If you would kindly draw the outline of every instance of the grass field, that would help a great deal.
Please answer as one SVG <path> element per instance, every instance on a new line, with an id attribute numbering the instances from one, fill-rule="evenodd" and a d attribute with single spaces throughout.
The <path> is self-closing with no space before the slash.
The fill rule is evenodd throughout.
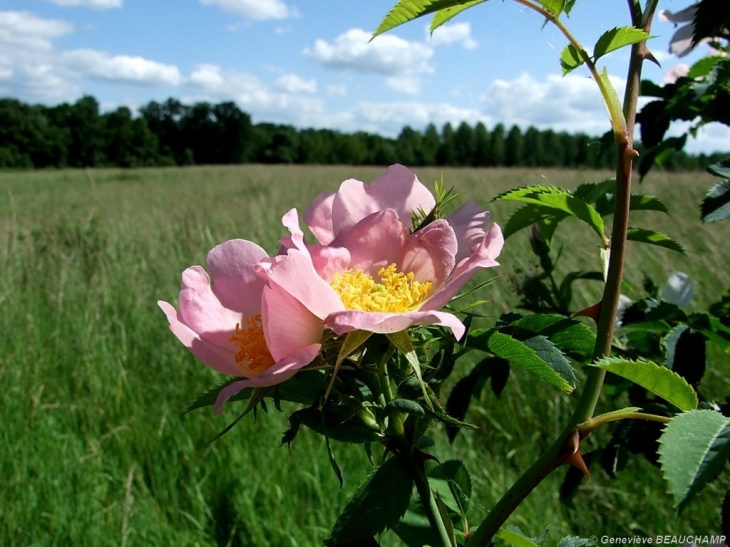
<path id="1" fill-rule="evenodd" d="M 319 191 L 334 190 L 347 177 L 370 181 L 383 173 L 383 168 L 243 166 L 142 170 L 55 171 L 0 173 L 0 546 L 209 545 L 294 546 L 319 545 L 354 488 L 373 469 L 361 448 L 336 444 L 335 450 L 346 479 L 341 491 L 330 468 L 321 438 L 302 430 L 290 449 L 279 446 L 287 415 L 275 411 L 246 419 L 213 446 L 195 450 L 237 415 L 234 408 L 215 418 L 208 409 L 182 417 L 181 410 L 197 395 L 221 379 L 189 355 L 169 331 L 156 300 L 176 301 L 182 269 L 205 261 L 206 252 L 218 242 L 238 237 L 254 240 L 273 253 L 283 232 L 279 219 L 290 207 L 305 208 Z M 613 481 L 596 467 L 592 481 L 581 486 L 573 510 L 560 505 L 557 493 L 564 471 L 558 472 L 537 489 L 509 522 L 536 536 L 550 524 L 550 544 L 565 535 L 719 534 L 721 488 L 710 489 L 678 519 L 657 468 L 637 458 Z M 451 451 L 442 433 L 437 434 L 439 458 L 462 457 L 471 469 L 476 487 L 474 524 L 559 431 L 572 400 L 517 369 L 500 400 L 487 391 L 468 418 L 481 429 L 460 434 Z M 686 246 L 687 257 L 637 244 L 630 247 L 627 280 L 638 288 L 644 272 L 662 281 L 674 269 L 688 272 L 697 290 L 692 309 L 702 309 L 730 284 L 726 250 L 730 224 L 699 225 L 697 207 L 713 180 L 704 174 L 653 174 L 637 191 L 656 194 L 668 204 L 674 217 L 643 211 L 631 224 L 662 230 Z M 468 199 L 486 204 L 495 194 L 518 185 L 538 183 L 568 186 L 604 179 L 609 173 L 541 170 L 444 170 L 444 178 Z M 533 263 L 524 233 L 509 239 L 500 260 L 502 277 L 479 296 L 494 300 L 484 311 L 493 317 L 515 305 L 511 279 Z M 588 229 L 568 221 L 556 236 L 565 245 L 561 268 L 598 269 L 597 246 Z M 710 395 L 730 392 L 728 359 L 715 358 L 701 388 Z M 598 298 L 599 285 L 585 281 L 578 303 L 589 303 Z M 490 204 L 494 222 L 505 223 L 513 205 Z M 417 170 L 420 179 L 429 185 L 442 172 L 434 168 Z M 384 534 L 383 544 L 397 545 L 396 537 Z"/>

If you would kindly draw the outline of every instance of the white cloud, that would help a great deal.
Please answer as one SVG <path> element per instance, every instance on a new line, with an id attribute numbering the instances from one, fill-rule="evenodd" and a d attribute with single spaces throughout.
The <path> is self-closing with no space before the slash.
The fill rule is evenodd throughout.
<path id="1" fill-rule="evenodd" d="M 331 43 L 321 39 L 316 40 L 314 47 L 305 49 L 305 54 L 324 66 L 335 69 L 385 75 L 387 76 L 433 72 L 433 67 L 427 63 L 433 54 L 432 47 L 420 42 L 411 42 L 393 35 L 381 35 L 370 43 L 371 33 L 357 28 L 352 28 L 341 34 Z"/>
<path id="2" fill-rule="evenodd" d="M 459 22 L 461 23 L 446 24 L 439 27 L 431 34 L 428 25 L 425 30 L 428 41 L 429 37 L 433 45 L 451 44 L 460 42 L 465 49 L 475 49 L 478 44 L 471 36 L 471 27 L 469 22 Z"/>
<path id="3" fill-rule="evenodd" d="M 331 84 L 326 87 L 326 93 L 330 96 L 340 96 L 342 97 L 347 96 L 348 92 L 347 86 L 344 84 Z"/>
<path id="4" fill-rule="evenodd" d="M 73 26 L 65 21 L 48 19 L 43 19 L 27 12 L 6 11 L 0 13 L 0 44 L 7 47 L 17 47 L 27 50 L 49 50 L 53 47 L 50 40 L 73 32 Z"/>
<path id="5" fill-rule="evenodd" d="M 105 80 L 152 85 L 178 85 L 182 79 L 177 66 L 157 62 L 137 56 L 115 55 L 100 51 L 88 49 L 80 49 L 62 53 L 62 58 L 70 69 L 77 71 L 83 76 Z"/>
<path id="6" fill-rule="evenodd" d="M 315 79 L 306 80 L 295 74 L 284 74 L 277 79 L 275 83 L 276 89 L 288 93 L 296 94 L 299 93 L 316 93 L 317 89 L 317 84 Z"/>
<path id="7" fill-rule="evenodd" d="M 199 0 L 202 5 L 214 5 L 219 7 L 225 11 L 242 15 L 250 19 L 260 20 L 275 19 L 281 19 L 299 16 L 296 9 L 286 4 L 280 0 Z"/>
<path id="8" fill-rule="evenodd" d="M 394 137 L 398 135 L 404 126 L 408 125 L 420 130 L 430 123 L 436 125 L 439 129 L 448 122 L 455 126 L 466 119 L 471 125 L 480 121 L 489 125 L 494 119 L 475 109 L 457 107 L 448 103 L 390 102 L 360 102 L 347 110 L 327 116 L 328 126 L 347 131 L 363 130 Z"/>
<path id="9" fill-rule="evenodd" d="M 323 100 L 313 97 L 305 90 L 306 95 L 299 95 L 294 92 L 282 91 L 276 87 L 272 89 L 261 82 L 256 76 L 241 72 L 225 70 L 215 65 L 199 65 L 191 74 L 188 80 L 190 95 L 181 99 L 188 102 L 204 100 L 214 102 L 231 100 L 236 102 L 240 108 L 251 114 L 255 121 L 265 121 L 292 124 L 302 127 L 320 127 L 325 116 L 325 105 Z"/>
<path id="10" fill-rule="evenodd" d="M 123 5 L 123 0 L 49 0 L 53 3 L 62 6 L 83 6 L 98 9 L 102 9 L 121 8 Z"/>
<path id="11" fill-rule="evenodd" d="M 410 74 L 403 75 L 397 75 L 386 78 L 385 83 L 386 87 L 394 91 L 410 95 L 417 95 L 420 91 L 420 80 L 417 76 Z"/>
<path id="12" fill-rule="evenodd" d="M 203 64 L 197 66 L 190 76 L 188 80 L 193 86 L 208 92 L 216 92 L 224 87 L 225 83 L 219 66 L 207 64 Z"/>
<path id="13" fill-rule="evenodd" d="M 551 128 L 558 131 L 583 132 L 592 135 L 600 135 L 610 129 L 610 121 L 596 84 L 592 79 L 574 75 L 548 75 L 540 81 L 530 74 L 524 73 L 512 80 L 494 80 L 480 100 L 485 106 L 485 111 L 493 115 L 508 126 L 514 124 L 524 127 L 532 125 L 542 129 Z M 620 95 L 624 84 L 619 79 L 612 80 Z"/>

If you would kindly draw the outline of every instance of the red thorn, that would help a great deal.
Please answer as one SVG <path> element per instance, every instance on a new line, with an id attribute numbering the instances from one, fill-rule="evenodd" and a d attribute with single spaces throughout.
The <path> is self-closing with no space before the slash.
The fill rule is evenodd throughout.
<path id="1" fill-rule="evenodd" d="M 396 452 L 397 448 L 395 444 L 391 441 L 390 441 L 385 445 L 385 449 L 384 452 L 382 456 L 382 462 L 385 462 L 386 459 L 388 454 L 392 452 Z"/>
<path id="2" fill-rule="evenodd" d="M 602 302 L 599 302 L 575 313 L 571 315 L 573 318 L 583 316 L 588 317 L 594 320 L 597 325 L 599 320 L 600 315 Z"/>
<path id="3" fill-rule="evenodd" d="M 656 58 L 650 51 L 646 51 L 644 55 L 644 59 L 649 61 L 655 64 L 660 68 L 662 68 L 660 63 Z"/>
<path id="4" fill-rule="evenodd" d="M 588 481 L 590 481 L 590 474 L 580 451 L 580 435 L 576 430 L 566 441 L 566 449 L 567 453 L 560 465 L 570 465 L 580 470 Z"/>
<path id="5" fill-rule="evenodd" d="M 415 450 L 415 456 L 422 468 L 425 468 L 425 462 L 430 460 L 437 462 L 440 466 L 440 461 L 434 456 L 430 454 L 423 452 L 419 450 Z"/>

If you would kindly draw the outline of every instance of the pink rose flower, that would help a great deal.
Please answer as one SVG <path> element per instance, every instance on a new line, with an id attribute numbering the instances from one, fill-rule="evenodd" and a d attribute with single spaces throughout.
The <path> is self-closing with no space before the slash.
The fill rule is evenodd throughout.
<path id="1" fill-rule="evenodd" d="M 659 10 L 659 20 L 663 22 L 670 22 L 676 25 L 679 23 L 690 23 L 680 27 L 671 38 L 670 43 L 669 52 L 679 57 L 682 57 L 688 54 L 695 46 L 693 42 L 693 37 L 694 27 L 693 22 L 697 8 L 697 4 L 694 4 L 676 13 L 671 12 L 667 10 Z"/>
<path id="2" fill-rule="evenodd" d="M 271 287 L 255 273 L 255 265 L 269 256 L 262 248 L 251 242 L 241 239 L 228 241 L 209 251 L 207 262 L 213 284 L 202 266 L 192 266 L 183 272 L 178 311 L 168 302 L 161 301 L 157 303 L 166 315 L 172 332 L 202 362 L 221 373 L 244 378 L 225 387 L 219 394 L 213 411 L 218 414 L 227 400 L 246 387 L 264 387 L 276 385 L 290 378 L 300 369 L 313 361 L 320 351 L 323 328 L 322 322 L 291 296 L 275 287 Z"/>
<path id="3" fill-rule="evenodd" d="M 420 208 L 427 213 L 435 206 L 435 199 L 410 171 L 401 165 L 389 167 L 385 175 L 369 186 L 354 180 L 345 181 L 337 193 L 320 195 L 305 213 L 307 223 L 322 245 L 306 245 L 296 211 L 292 210 L 283 217 L 283 224 L 291 231 L 291 236 L 282 240 L 283 249 L 279 256 L 261 262 L 261 272 L 271 284 L 294 297 L 338 335 L 359 329 L 377 333 L 395 333 L 414 325 L 441 325 L 450 328 L 458 339 L 464 334 L 464 325 L 453 315 L 439 310 L 448 303 L 478 270 L 499 265 L 496 259 L 504 245 L 500 227 L 494 224 L 485 232 L 490 214 L 474 203 L 467 203 L 448 219 L 438 219 L 412 234 L 410 230 L 412 213 Z"/>

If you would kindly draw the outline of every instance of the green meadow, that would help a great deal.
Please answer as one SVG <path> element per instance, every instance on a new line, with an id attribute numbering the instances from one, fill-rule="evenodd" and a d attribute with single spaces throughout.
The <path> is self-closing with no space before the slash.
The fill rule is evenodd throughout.
<path id="1" fill-rule="evenodd" d="M 249 415 L 219 441 L 199 449 L 243 410 L 231 404 L 220 417 L 205 409 L 183 416 L 182 411 L 197 395 L 220 382 L 221 377 L 194 359 L 169 331 L 157 299 L 176 303 L 181 271 L 193 264 L 204 264 L 208 249 L 230 238 L 250 238 L 274 254 L 284 234 L 279 218 L 293 206 L 302 211 L 320 191 L 333 190 L 346 178 L 374 181 L 384 167 L 243 166 L 130 170 L 59 170 L 0 173 L 0 543 L 4 546 L 320 546 L 341 508 L 372 467 L 362 447 L 332 443 L 345 480 L 341 490 L 329 464 L 323 439 L 303 429 L 290 447 L 280 445 L 289 406 Z M 677 517 L 658 468 L 635 456 L 614 480 L 594 465 L 590 482 L 582 482 L 571 508 L 559 503 L 558 490 L 566 471 L 561 469 L 539 486 L 508 522 L 535 537 L 549 524 L 549 546 L 565 535 L 643 536 L 720 533 L 720 502 L 730 482 L 724 476 Z M 462 457 L 472 472 L 475 488 L 471 517 L 473 526 L 561 429 L 576 396 L 562 394 L 515 367 L 500 399 L 486 388 L 467 418 L 480 429 L 461 432 L 451 448 L 442 429 L 434 432 L 440 461 Z M 653 173 L 634 190 L 659 196 L 673 214 L 637 212 L 631 224 L 663 231 L 685 246 L 687 256 L 640 244 L 630 244 L 625 293 L 639 297 L 644 273 L 661 283 L 675 269 L 689 273 L 696 291 L 690 310 L 706 309 L 730 283 L 727 247 L 730 224 L 700 225 L 698 205 L 714 180 L 704 173 Z M 553 184 L 569 187 L 605 179 L 611 173 L 591 171 L 444 168 L 445 184 L 491 209 L 493 221 L 504 224 L 515 205 L 488 202 L 501 191 L 523 184 Z M 501 275 L 477 297 L 492 301 L 481 309 L 486 324 L 515 305 L 514 285 L 536 266 L 524 232 L 507 239 L 498 269 L 480 274 L 478 281 Z M 562 249 L 559 270 L 598 269 L 598 241 L 588 227 L 567 220 L 555 236 Z M 701 391 L 711 398 L 730 392 L 729 356 L 711 353 Z M 575 306 L 595 303 L 601 291 L 598 282 L 582 281 Z M 420 180 L 430 186 L 442 174 L 438 168 L 417 169 Z M 584 443 L 594 448 L 609 432 L 599 432 Z M 381 538 L 384 545 L 398 545 L 397 537 L 386 533 Z"/>

